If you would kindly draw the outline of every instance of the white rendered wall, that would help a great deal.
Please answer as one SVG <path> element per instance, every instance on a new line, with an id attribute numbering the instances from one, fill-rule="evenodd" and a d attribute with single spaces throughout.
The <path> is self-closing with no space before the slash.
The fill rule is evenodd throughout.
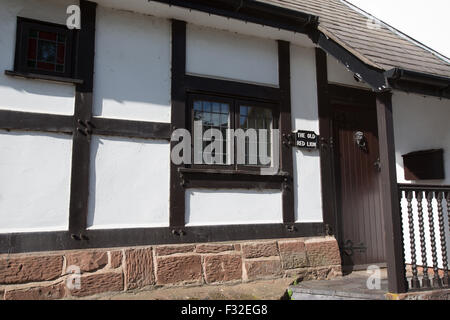
<path id="1" fill-rule="evenodd" d="M 276 41 L 260 38 L 241 35 L 234 33 L 187 24 L 187 44 L 186 69 L 187 73 L 219 78 L 236 80 L 253 83 L 260 83 L 278 86 L 278 49 Z"/>
<path id="2" fill-rule="evenodd" d="M 104 137 L 94 136 L 92 140 L 91 166 L 89 202 L 88 228 L 95 229 L 154 227 L 169 226 L 169 174 L 170 158 L 169 143 L 160 141 L 151 140 Z"/>
<path id="3" fill-rule="evenodd" d="M 315 51 L 311 48 L 304 48 L 296 46 L 291 46 L 291 109 L 293 121 L 293 130 L 307 130 L 314 131 L 319 134 L 317 91 L 315 63 Z M 294 179 L 296 222 L 323 222 L 322 208 L 320 164 L 319 150 L 310 151 L 297 148 L 293 148 L 294 158 Z"/>
<path id="4" fill-rule="evenodd" d="M 264 191 L 248 190 L 216 190 L 188 189 L 185 194 L 186 202 L 186 226 L 216 225 L 256 224 L 277 223 L 282 223 L 282 195 L 280 190 L 268 190 Z"/>
<path id="5" fill-rule="evenodd" d="M 340 84 L 342 85 L 358 87 L 370 89 L 370 86 L 363 82 L 359 82 L 354 79 L 354 72 L 350 71 L 341 63 L 333 57 L 327 54 L 327 61 L 328 81 L 331 83 Z"/>
<path id="6" fill-rule="evenodd" d="M 411 94 L 395 91 L 392 98 L 393 102 L 394 129 L 397 169 L 397 181 L 400 183 L 411 183 L 441 185 L 450 185 L 450 130 L 448 124 L 448 119 L 450 119 L 450 100 Z M 419 181 L 406 181 L 404 178 L 403 160 L 402 155 L 410 152 L 436 148 L 444 148 L 444 166 L 446 178 L 441 180 Z M 404 229 L 404 238 L 406 257 L 408 264 L 411 260 L 410 251 L 410 238 L 409 234 L 407 204 L 406 199 L 402 200 L 402 214 Z M 428 218 L 427 203 L 425 198 L 423 202 L 424 213 L 425 235 L 428 255 L 427 259 L 428 265 L 432 265 L 431 247 Z M 417 201 L 414 199 L 412 204 L 415 228 L 415 234 L 416 250 L 418 258 L 418 263 L 421 264 L 421 256 L 418 225 Z M 439 265 L 442 266 L 437 208 L 436 200 L 433 200 L 434 219 L 437 243 Z M 448 216 L 446 210 L 446 206 L 444 201 L 444 215 L 445 225 L 448 226 Z M 450 252 L 450 235 L 447 227 L 447 240 L 448 248 L 447 252 Z"/>
<path id="7" fill-rule="evenodd" d="M 397 178 L 400 183 L 412 183 L 404 179 L 403 161 L 402 155 L 415 151 L 440 148 L 444 149 L 444 166 L 446 179 L 435 181 L 417 181 L 421 184 L 425 183 L 450 185 L 450 131 L 449 127 L 450 111 L 450 100 L 431 97 L 427 97 L 395 91 L 392 100 L 393 105 L 394 127 L 397 169 Z"/>
<path id="8" fill-rule="evenodd" d="M 95 67 L 94 84 L 94 115 L 103 117 L 147 121 L 170 122 L 170 81 L 171 47 L 170 22 L 167 20 L 139 14 L 105 8 L 100 6 L 97 10 Z"/>
<path id="9" fill-rule="evenodd" d="M 69 115 L 73 114 L 74 108 L 74 85 L 70 84 L 62 84 L 44 81 L 32 80 L 18 78 L 5 75 L 3 70 L 13 70 L 14 66 L 14 60 L 16 36 L 17 16 L 52 22 L 65 24 L 67 5 L 73 1 L 60 1 L 14 0 L 1 0 L 0 5 L 0 105 L 0 109 L 7 110 L 60 114 Z"/>
<path id="10" fill-rule="evenodd" d="M 41 133 L 9 132 L 0 131 L 0 233 L 67 230 L 68 226 L 70 191 L 71 160 L 72 136 Z"/>
<path id="11" fill-rule="evenodd" d="M 315 48 L 314 44 L 306 34 L 296 33 L 289 31 L 240 20 L 225 17 L 194 10 L 183 8 L 154 1 L 142 0 L 95 0 L 99 5 L 128 11 L 141 13 L 169 19 L 176 19 L 197 25 L 224 30 L 241 34 L 267 39 L 271 39 L 275 41 L 282 40 L 305 47 Z"/>

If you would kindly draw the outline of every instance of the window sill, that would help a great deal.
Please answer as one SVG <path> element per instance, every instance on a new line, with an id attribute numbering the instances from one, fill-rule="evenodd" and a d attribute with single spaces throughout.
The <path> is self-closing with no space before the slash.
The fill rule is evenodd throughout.
<path id="1" fill-rule="evenodd" d="M 199 188 L 222 189 L 257 189 L 261 190 L 274 189 L 281 189 L 285 183 L 289 183 L 293 180 L 287 173 L 281 172 L 275 175 L 261 175 L 261 172 L 255 171 L 217 169 L 179 168 L 178 171 L 182 180 L 181 184 L 185 188 Z"/>
<path id="2" fill-rule="evenodd" d="M 62 83 L 83 84 L 84 81 L 80 79 L 71 78 L 54 76 L 49 75 L 45 75 L 33 73 L 14 71 L 9 70 L 5 70 L 5 75 L 30 79 L 44 80 L 49 81 Z"/>
<path id="3" fill-rule="evenodd" d="M 230 175 L 240 175 L 238 176 L 247 175 L 261 176 L 274 177 L 283 177 L 288 176 L 288 174 L 284 172 L 279 172 L 278 174 L 274 175 L 261 175 L 259 171 L 243 170 L 218 169 L 196 168 L 179 168 L 178 171 L 183 174 L 185 173 L 188 174 L 193 174 L 197 173 L 202 174 L 207 174 Z"/>

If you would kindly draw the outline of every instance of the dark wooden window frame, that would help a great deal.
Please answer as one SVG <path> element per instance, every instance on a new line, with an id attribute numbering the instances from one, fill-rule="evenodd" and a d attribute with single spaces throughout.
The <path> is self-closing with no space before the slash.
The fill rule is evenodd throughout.
<path id="1" fill-rule="evenodd" d="M 236 95 L 243 99 L 257 97 L 263 101 L 280 103 L 280 119 L 281 133 L 287 134 L 291 133 L 289 59 L 289 42 L 279 41 L 280 60 L 280 88 L 276 88 L 214 79 L 206 79 L 185 74 L 186 44 L 185 22 L 174 20 L 172 24 L 172 116 L 171 123 L 148 122 L 112 119 L 96 117 L 92 113 L 96 3 L 84 0 L 80 0 L 80 5 L 83 27 L 78 33 L 75 54 L 75 73 L 79 79 L 75 81 L 64 81 L 65 79 L 47 79 L 56 81 L 71 82 L 75 84 L 75 111 L 73 116 L 0 110 L 0 130 L 14 131 L 52 132 L 73 135 L 72 166 L 69 217 L 69 231 L 61 231 L 0 234 L 0 253 L 12 253 L 59 250 L 145 245 L 280 238 L 310 237 L 324 235 L 323 223 L 295 223 L 293 184 L 292 148 L 286 143 L 282 145 L 281 162 L 282 173 L 274 176 L 262 176 L 251 171 L 234 170 L 230 172 L 225 170 L 197 169 L 180 167 L 171 164 L 170 175 L 170 227 L 156 228 L 87 230 L 87 214 L 88 214 L 91 136 L 96 135 L 165 140 L 169 141 L 173 129 L 186 127 L 186 93 L 211 93 L 225 95 Z M 235 225 L 188 227 L 184 225 L 185 187 L 200 188 L 277 189 L 283 191 L 283 213 L 284 223 L 274 224 Z M 77 56 L 82 52 L 82 60 Z"/>
<path id="2" fill-rule="evenodd" d="M 264 102 L 256 98 L 247 98 L 245 99 L 241 97 L 228 95 L 227 96 L 200 94 L 188 94 L 188 111 L 189 121 L 187 129 L 192 133 L 194 119 L 193 104 L 194 100 L 199 100 L 203 99 L 207 101 L 227 103 L 230 107 L 230 129 L 236 129 L 240 128 L 239 121 L 240 114 L 239 110 L 239 106 L 244 105 L 266 108 L 272 110 L 273 129 L 279 129 L 279 105 L 274 102 Z M 192 164 L 188 167 L 199 169 L 208 169 L 227 170 L 225 171 L 233 170 L 245 172 L 246 171 L 260 171 L 260 169 L 267 166 L 250 165 L 236 164 L 236 147 L 235 145 L 233 164 L 214 165 L 202 164 L 195 164 L 193 161 L 194 156 L 192 151 Z"/>
<path id="3" fill-rule="evenodd" d="M 5 73 L 7 75 L 38 79 L 61 82 L 82 83 L 82 79 L 77 79 L 75 74 L 76 68 L 76 52 L 78 36 L 79 31 L 75 29 L 71 30 L 64 25 L 58 24 L 21 17 L 17 17 L 16 40 L 15 49 L 14 70 L 6 70 Z M 27 65 L 28 39 L 29 30 L 32 28 L 53 33 L 64 34 L 67 40 L 65 51 L 65 68 L 64 72 L 51 71 L 47 70 L 40 70 L 32 68 Z"/>

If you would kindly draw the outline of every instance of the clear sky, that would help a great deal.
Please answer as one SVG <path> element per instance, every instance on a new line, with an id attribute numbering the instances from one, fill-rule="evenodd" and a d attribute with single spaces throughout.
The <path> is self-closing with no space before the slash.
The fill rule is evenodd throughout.
<path id="1" fill-rule="evenodd" d="M 349 2 L 378 18 L 420 42 L 450 58 L 450 0 L 346 0 Z"/>

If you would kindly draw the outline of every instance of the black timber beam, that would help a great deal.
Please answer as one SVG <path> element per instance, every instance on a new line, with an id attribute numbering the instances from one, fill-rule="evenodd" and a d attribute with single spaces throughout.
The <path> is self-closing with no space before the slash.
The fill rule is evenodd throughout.
<path id="1" fill-rule="evenodd" d="M 383 70 L 377 69 L 369 66 L 363 62 L 361 60 L 337 43 L 323 34 L 322 32 L 315 30 L 309 34 L 312 41 L 325 51 L 336 59 L 369 85 L 376 92 L 382 92 L 388 90 L 388 85 Z"/>
<path id="2" fill-rule="evenodd" d="M 308 33 L 317 28 L 318 22 L 318 17 L 298 11 L 285 8 L 257 1 L 249 0 L 159 0 L 148 0 L 150 1 L 157 2 L 194 10 L 225 17 L 254 23 L 277 28 L 302 33 Z"/>

